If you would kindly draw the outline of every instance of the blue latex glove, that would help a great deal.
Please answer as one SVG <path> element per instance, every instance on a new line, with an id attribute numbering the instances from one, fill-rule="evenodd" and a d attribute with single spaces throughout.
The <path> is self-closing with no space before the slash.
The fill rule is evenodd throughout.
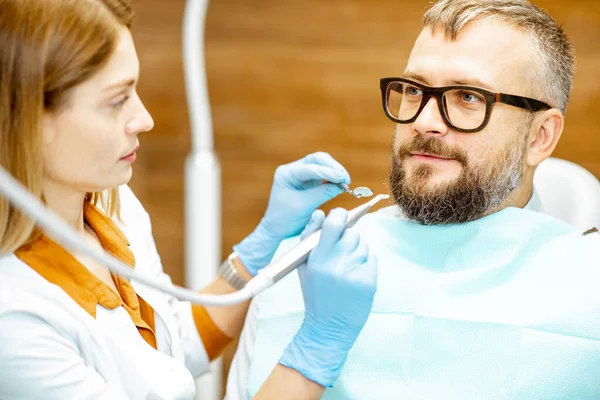
<path id="1" fill-rule="evenodd" d="M 350 183 L 350 176 L 342 165 L 326 153 L 314 153 L 294 162 L 278 167 L 275 174 L 267 209 L 257 228 L 246 238 L 234 247 L 244 265 L 252 275 L 256 275 L 259 269 L 267 265 L 271 260 L 282 240 L 299 234 L 310 220 L 311 215 L 315 209 L 344 191 L 338 186 L 324 181 L 335 183 Z"/>
<path id="2" fill-rule="evenodd" d="M 284 366 L 295 369 L 307 378 L 325 387 L 331 387 L 339 375 L 344 364 L 348 353 L 362 329 L 371 311 L 377 284 L 377 262 L 375 257 L 369 254 L 368 247 L 360 241 L 358 233 L 351 228 L 344 231 L 347 214 L 346 210 L 336 209 L 324 220 L 319 244 L 310 254 L 307 263 L 298 269 L 305 305 L 305 315 L 303 323 L 283 354 L 279 362 Z M 304 236 L 314 230 L 322 219 L 322 212 L 317 211 L 314 215 L 314 220 L 307 226 Z"/>

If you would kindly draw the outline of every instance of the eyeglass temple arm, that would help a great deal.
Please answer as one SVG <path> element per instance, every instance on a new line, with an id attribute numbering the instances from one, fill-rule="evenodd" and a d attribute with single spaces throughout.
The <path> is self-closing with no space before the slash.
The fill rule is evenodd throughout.
<path id="1" fill-rule="evenodd" d="M 525 97 L 500 93 L 496 93 L 496 101 L 499 102 L 535 112 L 545 110 L 551 109 L 552 107 L 545 103 L 538 100 L 533 99 Z"/>

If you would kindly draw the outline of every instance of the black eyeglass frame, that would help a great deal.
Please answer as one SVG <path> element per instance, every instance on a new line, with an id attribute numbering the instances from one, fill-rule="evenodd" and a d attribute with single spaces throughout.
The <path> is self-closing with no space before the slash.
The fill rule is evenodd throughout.
<path id="1" fill-rule="evenodd" d="M 474 133 L 483 130 L 489 122 L 494 104 L 498 102 L 535 112 L 546 110 L 553 108 L 549 105 L 541 101 L 526 97 L 501 93 L 496 93 L 477 87 L 461 85 L 438 87 L 430 87 L 407 79 L 395 77 L 380 78 L 380 86 L 382 97 L 382 103 L 386 116 L 391 120 L 397 123 L 406 124 L 414 122 L 432 97 L 436 99 L 440 113 L 446 125 L 451 128 L 459 132 L 466 133 Z M 472 129 L 465 129 L 459 128 L 452 124 L 445 110 L 443 96 L 445 92 L 459 89 L 467 90 L 481 94 L 486 99 L 486 108 L 485 117 L 482 123 L 479 127 Z M 420 89 L 423 93 L 423 97 L 418 110 L 414 116 L 407 120 L 402 120 L 395 117 L 390 113 L 387 103 L 390 87 L 392 82 L 398 82 L 410 84 Z"/>

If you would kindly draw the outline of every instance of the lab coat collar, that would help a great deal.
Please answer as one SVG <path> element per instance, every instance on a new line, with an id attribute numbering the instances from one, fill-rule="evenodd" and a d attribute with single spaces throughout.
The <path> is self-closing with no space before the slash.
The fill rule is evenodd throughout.
<path id="1" fill-rule="evenodd" d="M 90 315 L 95 318 L 97 304 L 107 309 L 114 309 L 122 305 L 127 311 L 141 334 L 148 343 L 156 347 L 155 335 L 153 331 L 154 323 L 154 312 L 151 306 L 142 299 L 138 297 L 133 287 L 129 281 L 114 274 L 112 275 L 119 294 L 115 292 L 92 273 L 70 253 L 47 236 L 41 235 L 36 241 L 22 247 L 15 252 L 16 256 L 47 280 L 61 288 Z M 100 210 L 89 202 L 84 202 L 84 216 L 85 220 L 98 237 L 103 248 L 109 253 L 131 267 L 135 267 L 135 258 L 129 247 L 129 242 L 125 236 L 112 220 Z"/>

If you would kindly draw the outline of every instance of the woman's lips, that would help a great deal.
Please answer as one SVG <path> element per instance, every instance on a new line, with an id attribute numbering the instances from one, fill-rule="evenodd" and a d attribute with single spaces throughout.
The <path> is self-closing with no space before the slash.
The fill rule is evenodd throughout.
<path id="1" fill-rule="evenodd" d="M 136 159 L 136 151 L 138 150 L 139 146 L 138 146 L 129 154 L 119 159 L 122 161 L 133 163 Z"/>

